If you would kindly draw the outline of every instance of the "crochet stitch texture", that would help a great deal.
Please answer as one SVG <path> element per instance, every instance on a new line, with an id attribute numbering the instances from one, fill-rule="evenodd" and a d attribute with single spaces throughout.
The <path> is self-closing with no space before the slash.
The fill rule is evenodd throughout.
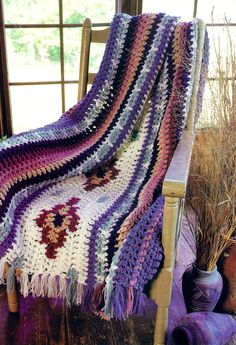
<path id="1" fill-rule="evenodd" d="M 0 143 L 0 277 L 3 281 L 4 262 L 9 262 L 13 268 L 9 271 L 9 290 L 15 270 L 24 296 L 31 292 L 35 296 L 64 297 L 68 303 L 81 304 L 85 309 L 109 318 L 113 317 L 122 319 L 133 313 L 139 314 L 143 312 L 144 287 L 156 274 L 163 256 L 161 242 L 163 203 L 161 192 L 162 183 L 176 146 L 186 124 L 195 66 L 198 19 L 189 23 L 181 22 L 177 18 L 162 14 L 144 14 L 133 17 L 123 14 L 116 15 L 113 20 L 104 56 L 97 76 L 88 94 L 77 104 L 60 117 L 58 121 L 44 127 L 14 136 Z M 200 112 L 202 95 L 208 62 L 208 40 L 206 35 L 198 97 L 198 112 Z"/>

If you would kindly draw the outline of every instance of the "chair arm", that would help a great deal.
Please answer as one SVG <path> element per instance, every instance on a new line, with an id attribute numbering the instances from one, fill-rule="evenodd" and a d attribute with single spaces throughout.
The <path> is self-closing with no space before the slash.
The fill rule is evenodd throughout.
<path id="1" fill-rule="evenodd" d="M 198 87 L 200 79 L 200 73 L 202 60 L 202 56 L 204 44 L 205 30 L 205 25 L 202 20 L 198 20 L 198 30 L 199 32 L 197 46 L 198 47 L 197 52 L 195 70 L 193 80 L 193 87 L 188 116 L 188 130 L 185 130 L 181 139 L 175 151 L 165 177 L 164 179 L 162 191 L 163 195 L 167 197 L 171 197 L 184 198 L 186 193 L 187 184 L 192 151 L 194 140 L 194 115 L 196 110 L 197 104 Z"/>
<path id="2" fill-rule="evenodd" d="M 181 139 L 177 146 L 168 169 L 163 182 L 162 194 L 165 196 L 183 198 L 185 197 L 188 179 L 191 157 L 194 140 L 194 134 L 189 131 L 185 130 Z"/>

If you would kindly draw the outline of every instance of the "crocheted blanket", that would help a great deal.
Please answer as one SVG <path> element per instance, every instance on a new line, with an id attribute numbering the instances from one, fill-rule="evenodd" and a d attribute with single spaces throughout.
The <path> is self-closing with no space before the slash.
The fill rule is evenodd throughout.
<path id="1" fill-rule="evenodd" d="M 5 261 L 12 265 L 8 275 L 8 289 L 12 289 L 16 274 L 23 295 L 46 296 L 66 299 L 68 304 L 80 304 L 86 309 L 107 317 L 124 318 L 133 313 L 142 314 L 144 297 L 144 286 L 157 274 L 163 255 L 161 241 L 163 202 L 160 188 L 177 143 L 186 124 L 195 69 L 198 26 L 197 19 L 189 23 L 181 22 L 177 18 L 162 14 L 144 14 L 133 17 L 123 14 L 114 16 L 104 56 L 97 76 L 87 96 L 61 116 L 58 121 L 44 127 L 19 134 L 0 142 L 0 250 L 1 264 L 0 275 L 3 283 Z M 198 96 L 200 106 L 208 59 L 206 38 L 201 70 L 201 75 Z"/>

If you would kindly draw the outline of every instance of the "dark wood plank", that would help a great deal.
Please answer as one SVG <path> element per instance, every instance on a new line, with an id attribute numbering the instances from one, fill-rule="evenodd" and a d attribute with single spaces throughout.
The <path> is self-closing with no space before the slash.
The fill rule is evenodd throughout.
<path id="1" fill-rule="evenodd" d="M 6 292 L 5 293 L 6 287 L 4 286 L 0 286 L 0 317 L 1 315 L 0 321 L 1 319 L 0 326 L 0 344 L 20 344 L 22 343 L 22 339 L 21 335 L 22 333 L 20 329 L 20 314 L 9 314 L 8 309 L 7 303 Z"/>
<path id="2" fill-rule="evenodd" d="M 43 312 L 46 308 L 47 314 L 46 313 L 47 321 L 46 319 L 47 325 L 47 335 L 50 340 L 49 343 L 51 345 L 61 345 L 68 344 L 68 338 L 66 324 L 66 311 L 65 302 L 63 301 L 57 301 L 53 299 L 46 299 L 46 303 Z M 45 322 L 45 319 L 42 319 L 42 322 Z"/>
<path id="3" fill-rule="evenodd" d="M 67 325 L 68 331 L 68 342 L 72 345 L 76 344 L 107 345 L 115 345 L 142 344 L 151 345 L 153 341 L 154 323 L 156 310 L 147 308 L 145 317 L 132 317 L 124 321 L 118 321 L 114 320 L 110 321 L 106 321 L 92 315 L 84 313 L 77 307 L 74 307 L 66 310 Z"/>
<path id="4" fill-rule="evenodd" d="M 71 308 L 66 308 L 66 323 L 68 334 L 68 343 L 72 345 L 79 344 L 83 345 L 87 344 L 96 345 L 94 344 L 100 345 L 104 345 L 107 343 L 106 328 L 105 321 L 95 316 L 93 316 L 88 313 L 82 313 L 79 307 L 73 307 Z"/>

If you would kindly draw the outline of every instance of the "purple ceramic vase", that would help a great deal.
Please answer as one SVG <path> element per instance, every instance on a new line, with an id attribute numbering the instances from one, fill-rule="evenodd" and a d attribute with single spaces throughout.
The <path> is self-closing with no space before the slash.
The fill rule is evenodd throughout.
<path id="1" fill-rule="evenodd" d="M 179 323 L 177 327 L 173 330 L 172 335 L 172 343 L 175 345 L 225 345 L 236 333 L 236 320 L 232 316 L 225 314 L 216 313 L 208 312 L 197 312 L 186 315 Z"/>
<path id="2" fill-rule="evenodd" d="M 186 306 L 188 312 L 203 311 L 213 311 L 220 297 L 222 291 L 223 283 L 222 277 L 218 271 L 216 266 L 213 271 L 203 271 L 199 269 L 194 265 L 192 267 L 187 269 L 183 275 L 182 284 L 183 294 Z"/>

